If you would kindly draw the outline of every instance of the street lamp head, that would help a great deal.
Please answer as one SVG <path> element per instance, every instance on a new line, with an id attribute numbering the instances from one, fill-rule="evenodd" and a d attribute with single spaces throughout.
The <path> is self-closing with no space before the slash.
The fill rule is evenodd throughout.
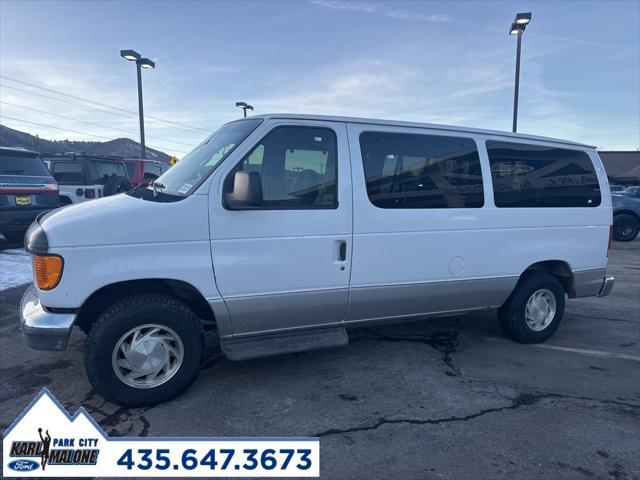
<path id="1" fill-rule="evenodd" d="M 515 19 L 515 23 L 519 25 L 526 25 L 530 23 L 532 16 L 531 12 L 525 12 L 523 13 L 517 13 Z"/>
<path id="2" fill-rule="evenodd" d="M 517 35 L 522 30 L 523 32 L 524 28 L 522 25 L 522 27 L 516 24 L 517 23 L 512 23 L 512 24 L 509 30 L 509 34 L 512 35 Z"/>
<path id="3" fill-rule="evenodd" d="M 141 58 L 140 54 L 139 54 L 133 50 L 121 50 L 120 53 L 121 57 L 126 59 L 130 61 L 136 61 L 140 59 Z"/>
<path id="4" fill-rule="evenodd" d="M 155 62 L 147 58 L 140 58 L 137 62 L 140 66 L 141 67 L 147 69 L 151 69 L 155 68 Z"/>
<path id="5" fill-rule="evenodd" d="M 246 119 L 247 115 L 247 110 L 249 110 L 253 111 L 254 107 L 253 106 L 248 104 L 245 102 L 236 102 L 236 104 L 235 105 L 243 110 L 243 114 Z"/>

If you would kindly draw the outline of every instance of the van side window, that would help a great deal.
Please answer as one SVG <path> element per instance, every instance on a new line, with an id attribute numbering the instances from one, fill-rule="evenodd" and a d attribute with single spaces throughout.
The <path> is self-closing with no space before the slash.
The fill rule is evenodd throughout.
<path id="1" fill-rule="evenodd" d="M 401 208 L 424 209 L 451 208 L 481 208 L 484 204 L 484 198 L 481 167 L 477 147 L 473 139 L 443 136 L 381 132 L 363 132 L 360 136 L 360 144 L 366 180 L 367 193 L 370 200 L 375 206 L 382 208 Z"/>
<path id="2" fill-rule="evenodd" d="M 601 199 L 600 189 L 597 176 L 590 158 L 585 151 L 494 141 L 486 141 L 491 170 L 496 207 L 514 208 L 535 207 L 595 207 L 600 205 Z"/>
<path id="3" fill-rule="evenodd" d="M 263 196 L 263 204 L 259 209 L 295 209 L 334 208 L 338 207 L 337 190 L 337 140 L 333 130 L 325 128 L 303 127 L 278 127 L 270 132 L 247 154 L 226 179 L 224 189 L 226 194 L 233 191 L 233 178 L 236 171 L 257 172 L 261 177 Z"/>

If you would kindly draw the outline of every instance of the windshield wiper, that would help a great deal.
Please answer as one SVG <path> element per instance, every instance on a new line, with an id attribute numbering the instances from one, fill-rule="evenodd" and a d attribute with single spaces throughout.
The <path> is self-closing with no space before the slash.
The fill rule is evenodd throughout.
<path id="1" fill-rule="evenodd" d="M 166 188 L 165 185 L 159 182 L 155 181 L 153 181 L 151 185 L 153 190 L 154 198 L 157 197 L 158 193 L 158 188 L 160 191 L 161 194 L 162 192 L 162 190 Z"/>

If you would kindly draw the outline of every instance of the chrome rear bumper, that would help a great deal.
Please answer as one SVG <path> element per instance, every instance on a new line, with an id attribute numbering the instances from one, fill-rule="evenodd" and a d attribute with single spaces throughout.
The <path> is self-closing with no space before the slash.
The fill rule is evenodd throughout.
<path id="1" fill-rule="evenodd" d="M 24 293 L 21 301 L 20 312 L 20 329 L 26 344 L 31 348 L 38 350 L 62 350 L 66 349 L 69 337 L 76 318 L 76 313 L 65 313 L 61 314 L 48 312 L 41 305 L 34 286 L 32 283 Z"/>
<path id="2" fill-rule="evenodd" d="M 607 276 L 605 277 L 604 277 L 602 285 L 599 292 L 597 296 L 599 297 L 603 297 L 609 295 L 615 283 L 615 278 L 612 276 Z"/>

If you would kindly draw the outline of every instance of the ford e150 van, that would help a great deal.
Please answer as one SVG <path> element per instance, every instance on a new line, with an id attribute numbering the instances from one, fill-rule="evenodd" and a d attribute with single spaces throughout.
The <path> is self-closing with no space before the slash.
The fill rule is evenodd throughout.
<path id="1" fill-rule="evenodd" d="M 74 325 L 87 333 L 86 371 L 96 390 L 110 401 L 129 406 L 154 404 L 177 396 L 197 377 L 203 356 L 203 330 L 215 325 L 224 355 L 236 360 L 347 344 L 347 326 L 494 309 L 506 334 L 520 343 L 544 342 L 557 330 L 568 298 L 608 295 L 615 280 L 605 274 L 613 212 L 607 177 L 594 147 L 566 141 L 500 132 L 424 124 L 348 118 L 280 114 L 251 117 L 226 124 L 147 188 L 64 208 L 39 217 L 26 234 L 24 247 L 33 254 L 35 285 L 23 294 L 20 326 L 27 344 L 35 349 L 64 350 Z"/>

